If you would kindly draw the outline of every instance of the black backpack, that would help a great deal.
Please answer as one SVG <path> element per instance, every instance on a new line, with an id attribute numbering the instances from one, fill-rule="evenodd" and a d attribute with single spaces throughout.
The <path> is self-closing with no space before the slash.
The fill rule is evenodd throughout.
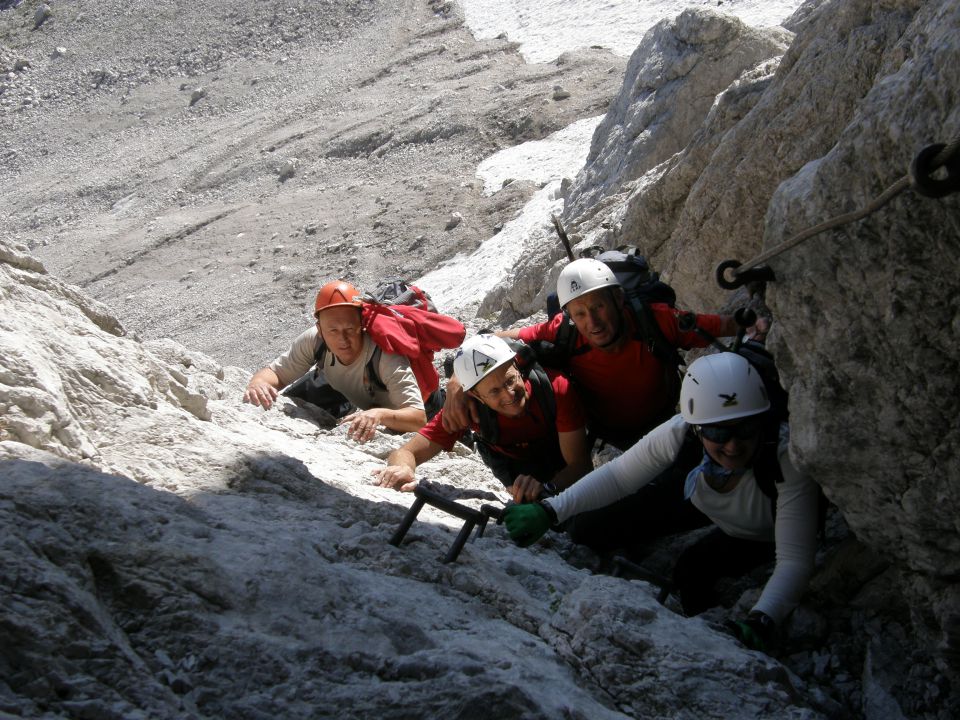
<path id="1" fill-rule="evenodd" d="M 665 380 L 675 400 L 679 398 L 680 379 L 679 368 L 684 362 L 677 349 L 667 341 L 649 305 L 653 303 L 662 303 L 674 308 L 676 301 L 676 294 L 672 287 L 660 280 L 659 273 L 651 270 L 644 256 L 634 247 L 624 246 L 618 249 L 601 252 L 594 257 L 608 266 L 614 274 L 620 284 L 625 296 L 627 309 L 633 318 L 635 329 L 635 338 L 644 343 L 653 354 L 665 366 Z M 551 293 L 547 300 L 548 315 L 551 319 L 563 311 L 564 318 L 553 341 L 536 341 L 530 344 L 537 359 L 544 366 L 567 371 L 571 357 L 588 352 L 591 348 L 586 344 L 576 347 L 579 334 L 573 321 L 565 311 L 561 310 L 556 293 Z"/>

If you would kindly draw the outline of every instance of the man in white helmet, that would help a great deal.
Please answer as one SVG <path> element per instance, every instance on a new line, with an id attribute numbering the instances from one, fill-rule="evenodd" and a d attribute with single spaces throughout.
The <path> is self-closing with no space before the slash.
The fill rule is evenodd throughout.
<path id="1" fill-rule="evenodd" d="M 591 434 L 624 449 L 674 413 L 679 382 L 676 350 L 707 346 L 708 340 L 693 331 L 680 331 L 677 310 L 665 304 L 652 304 L 640 315 L 626 302 L 619 281 L 607 265 L 595 259 L 579 259 L 564 267 L 557 281 L 558 300 L 564 312 L 543 323 L 497 334 L 531 343 L 542 341 L 557 343 L 563 325 L 573 320 L 577 333 L 573 346 L 559 368 L 574 380 L 584 405 Z M 446 424 L 451 430 L 467 424 L 471 409 L 454 381 L 447 385 Z M 738 327 L 731 316 L 696 315 L 697 325 L 711 335 L 721 337 L 735 335 Z"/>
<path id="2" fill-rule="evenodd" d="M 466 392 L 482 405 L 480 416 L 472 428 L 484 461 L 504 484 L 516 502 L 533 501 L 540 497 L 544 489 L 556 490 L 568 487 L 592 468 L 583 415 L 577 394 L 567 379 L 558 373 L 547 373 L 537 366 L 520 367 L 516 350 L 501 338 L 491 335 L 480 335 L 466 340 L 457 353 L 453 364 Z M 466 431 L 449 431 L 444 428 L 441 411 L 418 434 L 388 457 L 386 468 L 374 472 L 379 485 L 411 492 L 416 487 L 415 468 L 445 450 L 449 452 Z"/>
<path id="3" fill-rule="evenodd" d="M 777 628 L 798 603 L 813 570 L 818 520 L 819 487 L 796 470 L 788 457 L 788 427 L 774 415 L 763 380 L 746 359 L 730 352 L 700 357 L 687 369 L 681 391 L 681 413 L 653 430 L 620 457 L 585 476 L 573 487 L 540 503 L 512 506 L 504 516 L 510 535 L 523 547 L 537 541 L 549 528 L 591 513 L 603 514 L 624 497 L 634 501 L 628 521 L 637 541 L 687 528 L 671 528 L 660 520 L 665 515 L 684 521 L 695 511 L 718 528 L 686 549 L 678 559 L 672 580 L 688 616 L 717 604 L 713 586 L 720 577 L 739 577 L 757 566 L 776 559 L 775 569 L 749 616 L 737 624 L 740 639 L 755 649 L 769 649 Z M 661 481 L 692 437 L 702 451 L 702 459 L 674 474 L 672 498 L 659 487 L 655 500 L 644 502 L 644 491 L 656 477 Z M 607 518 L 613 532 L 616 513 Z"/>

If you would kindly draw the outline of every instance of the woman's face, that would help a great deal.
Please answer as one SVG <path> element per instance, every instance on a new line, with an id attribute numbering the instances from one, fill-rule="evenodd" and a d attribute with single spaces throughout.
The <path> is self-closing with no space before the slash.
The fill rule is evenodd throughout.
<path id="1" fill-rule="evenodd" d="M 741 471 L 750 466 L 759 445 L 762 425 L 758 418 L 748 417 L 725 422 L 700 426 L 700 438 L 706 452 L 719 466 L 732 471 Z"/>

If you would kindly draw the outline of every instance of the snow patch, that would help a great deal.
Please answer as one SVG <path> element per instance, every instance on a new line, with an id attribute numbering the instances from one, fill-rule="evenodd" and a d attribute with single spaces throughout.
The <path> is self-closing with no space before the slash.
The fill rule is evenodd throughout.
<path id="1" fill-rule="evenodd" d="M 491 39 L 505 33 L 509 40 L 520 44 L 520 52 L 528 63 L 543 63 L 553 61 L 564 52 L 592 46 L 603 47 L 618 55 L 627 57 L 634 51 L 646 31 L 661 20 L 674 17 L 688 7 L 701 7 L 736 16 L 748 25 L 756 27 L 779 25 L 802 3 L 797 0 L 694 0 L 583 0 L 577 3 L 566 0 L 542 0 L 536 3 L 519 3 L 512 0 L 460 0 L 467 25 L 477 39 Z"/>
<path id="2" fill-rule="evenodd" d="M 417 284 L 427 290 L 441 311 L 465 316 L 475 311 L 489 291 L 508 276 L 530 242 L 539 240 L 552 230 L 550 215 L 562 212 L 563 200 L 558 196 L 562 177 L 575 175 L 584 165 L 593 133 L 603 116 L 580 120 L 540 141 L 533 141 L 500 151 L 481 163 L 476 176 L 483 181 L 485 194 L 492 195 L 510 180 L 525 180 L 544 185 L 523 208 L 520 215 L 472 253 L 461 253 L 418 280 Z"/>

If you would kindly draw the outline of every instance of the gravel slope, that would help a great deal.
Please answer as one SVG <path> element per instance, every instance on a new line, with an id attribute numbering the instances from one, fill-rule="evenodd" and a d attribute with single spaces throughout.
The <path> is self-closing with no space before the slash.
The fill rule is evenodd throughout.
<path id="1" fill-rule="evenodd" d="M 478 245 L 513 215 L 536 188 L 522 184 L 486 199 L 474 174 L 479 161 L 503 147 L 541 137 L 578 119 L 602 113 L 621 82 L 625 60 L 601 50 L 580 51 L 549 64 L 527 65 L 506 40 L 474 41 L 453 4 L 420 0 L 339 0 L 335 2 L 212 2 L 201 5 L 168 0 L 154 3 L 84 2 L 53 4 L 50 18 L 33 30 L 36 4 L 28 3 L 0 15 L 3 65 L 12 73 L 0 98 L 7 128 L 0 147 L 4 193 L 0 217 L 12 240 L 28 244 L 54 274 L 83 287 L 114 308 L 128 328 L 146 338 L 171 337 L 228 363 L 253 368 L 274 355 L 304 324 L 316 285 L 341 275 L 362 285 L 393 272 L 413 278 L 458 251 Z M 454 229 L 446 229 L 453 211 L 464 217 Z"/>

